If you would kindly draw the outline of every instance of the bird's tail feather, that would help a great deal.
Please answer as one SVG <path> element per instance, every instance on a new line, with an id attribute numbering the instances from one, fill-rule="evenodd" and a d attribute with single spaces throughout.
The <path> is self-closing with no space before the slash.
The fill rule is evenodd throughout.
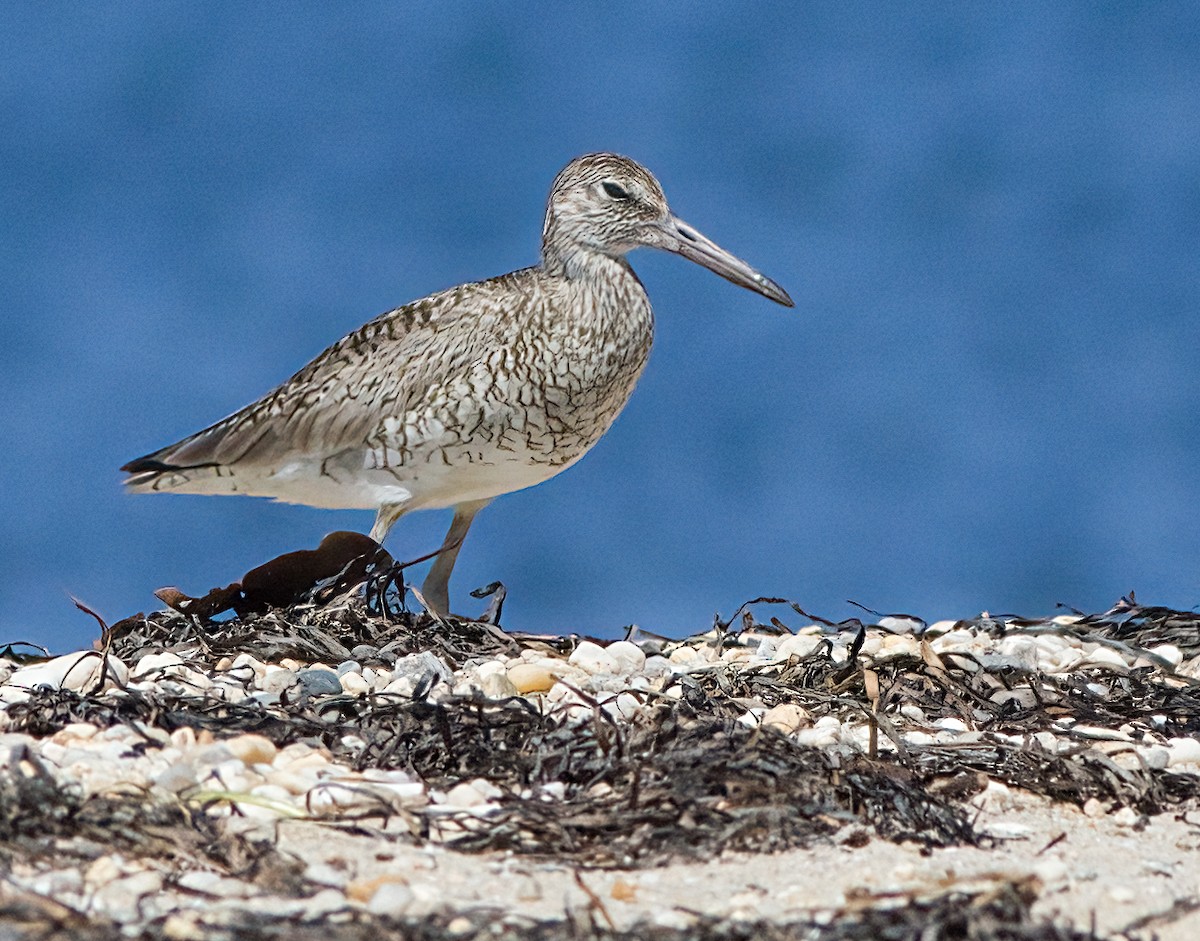
<path id="1" fill-rule="evenodd" d="M 168 491 L 201 494 L 232 494 L 241 492 L 237 476 L 229 466 L 217 464 L 183 466 L 166 463 L 152 455 L 131 461 L 121 469 L 130 475 L 123 481 L 127 490 L 137 493 L 146 493 Z"/>

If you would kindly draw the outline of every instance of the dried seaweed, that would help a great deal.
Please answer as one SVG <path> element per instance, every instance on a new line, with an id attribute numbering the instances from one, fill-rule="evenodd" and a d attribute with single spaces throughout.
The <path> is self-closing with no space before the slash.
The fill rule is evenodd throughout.
<path id="1" fill-rule="evenodd" d="M 128 661 L 150 653 L 167 652 L 213 659 L 245 652 L 270 662 L 290 658 L 305 662 L 336 663 L 350 658 L 352 649 L 365 644 L 379 651 L 385 661 L 429 650 L 456 667 L 471 658 L 518 652 L 518 635 L 510 635 L 487 623 L 454 619 L 441 620 L 424 613 L 398 612 L 382 616 L 353 591 L 324 604 L 312 602 L 268 610 L 256 616 L 214 620 L 170 610 L 132 616 L 113 625 L 109 632 L 109 652 Z M 563 638 L 544 638 L 549 647 L 563 642 Z"/>
<path id="2" fill-rule="evenodd" d="M 119 696 L 91 697 L 47 689 L 8 709 L 12 729 L 45 736 L 72 722 L 211 730 L 217 737 L 255 731 L 282 747 L 297 741 L 323 746 L 353 768 L 402 768 L 438 789 L 481 777 L 502 790 L 501 812 L 485 821 L 429 813 L 423 835 L 465 849 L 500 849 L 567 858 L 595 866 L 636 865 L 725 848 L 780 849 L 827 838 L 848 821 L 865 821 L 883 838 L 939 845 L 976 840 L 962 803 L 991 779 L 1081 805 L 1092 797 L 1149 814 L 1200 802 L 1200 778 L 1118 766 L 1081 731 L 1075 753 L 1050 754 L 1032 735 L 1052 727 L 1071 737 L 1073 728 L 1124 729 L 1131 743 L 1150 733 L 1194 735 L 1200 722 L 1200 686 L 1151 667 L 1120 671 L 1098 665 L 1064 675 L 1045 675 L 1000 661 L 984 665 L 968 654 L 899 655 L 863 666 L 854 658 L 866 630 L 855 620 L 853 643 L 838 653 L 832 641 L 784 664 L 721 663 L 677 677 L 682 695 L 649 708 L 631 725 L 612 723 L 598 707 L 593 722 L 566 721 L 519 698 L 505 702 L 442 695 L 437 703 L 394 695 L 310 697 L 284 694 L 277 704 L 129 691 Z M 358 599 L 344 597 L 330 605 L 303 604 L 253 617 L 206 623 L 178 612 L 163 612 L 109 632 L 113 651 L 127 658 L 163 647 L 209 658 L 247 647 L 269 660 L 284 654 L 336 661 L 365 643 L 382 662 L 429 649 L 453 664 L 536 646 L 546 652 L 574 641 L 502 633 L 493 625 L 404 613 L 383 616 Z M 875 751 L 852 761 L 738 723 L 749 706 L 769 707 L 794 702 L 813 716 L 872 723 L 883 733 Z M 976 732 L 970 741 L 947 745 L 907 745 L 893 728 L 901 709 L 916 706 L 929 724 L 951 719 Z M 723 648 L 760 643 L 762 627 L 744 613 L 739 631 L 719 624 L 710 642 Z M 1059 624 L 989 618 L 987 629 L 1007 632 L 1062 628 Z"/>
<path id="3" fill-rule="evenodd" d="M 439 653 L 455 667 L 471 657 L 518 651 L 517 638 L 499 631 L 498 626 L 506 591 L 498 581 L 472 593 L 475 598 L 492 598 L 484 618 L 474 621 L 410 612 L 404 606 L 403 570 L 431 556 L 397 564 L 377 542 L 359 533 L 339 531 L 327 535 L 316 549 L 285 553 L 245 573 L 238 581 L 213 589 L 202 597 L 191 597 L 170 586 L 155 593 L 169 608 L 150 615 L 139 613 L 107 628 L 95 613 L 76 601 L 78 607 L 100 620 L 103 635 L 97 645 L 126 660 L 161 651 L 218 655 L 246 652 L 271 660 L 290 658 L 312 662 L 335 662 L 349 658 L 353 649 L 363 644 L 379 649 L 384 661 L 427 650 Z M 563 638 L 527 636 L 555 650 L 571 643 Z M 235 616 L 217 620 L 230 611 Z"/>
<path id="4" fill-rule="evenodd" d="M 225 735 L 255 731 L 282 747 L 297 741 L 326 746 L 335 757 L 357 766 L 411 770 L 433 788 L 448 788 L 463 780 L 485 778 L 503 790 L 502 813 L 464 829 L 462 817 L 428 814 L 424 832 L 464 850 L 501 849 L 577 860 L 592 866 L 633 865 L 730 849 L 765 851 L 807 845 L 858 819 L 870 823 L 883 838 L 937 845 L 976 841 L 965 812 L 953 803 L 923 790 L 918 779 L 864 758 L 843 769 L 834 754 L 793 744 L 775 732 L 750 730 L 731 721 L 692 718 L 690 709 L 662 707 L 643 723 L 620 728 L 600 716 L 592 723 L 570 723 L 540 714 L 520 700 L 501 705 L 468 701 L 434 704 L 380 696 L 374 701 L 345 697 L 285 712 L 260 705 L 132 694 L 105 701 L 68 692 L 44 690 L 9 710 L 13 729 L 43 736 L 76 721 L 154 726 L 169 731 L 185 726 Z M 546 785 L 562 789 L 548 800 Z"/>
<path id="5" fill-rule="evenodd" d="M 1190 656 L 1200 651 L 1200 611 L 1180 611 L 1160 606 L 1144 606 L 1137 604 L 1132 595 L 1121 598 L 1114 607 L 1103 613 L 1084 617 L 1073 626 L 1081 632 L 1098 634 L 1119 640 L 1135 642 L 1140 646 L 1175 645 Z"/>
<path id="6" fill-rule="evenodd" d="M 240 924 L 203 924 L 193 936 L 218 941 L 246 939 L 280 939 L 284 941 L 376 941 L 381 937 L 401 937 L 415 941 L 518 941 L 685 941 L 915 941 L 962 939 L 972 941 L 1096 941 L 1096 935 L 1031 917 L 1030 908 L 1037 894 L 1034 882 L 1011 881 L 914 897 L 905 895 L 866 896 L 810 919 L 773 921 L 699 916 L 684 928 L 640 922 L 622 930 L 610 926 L 600 905 L 566 912 L 562 918 L 538 920 L 481 908 L 467 913 L 439 913 L 422 917 L 386 918 L 348 909 L 337 921 L 274 916 L 247 912 Z M 116 941 L 120 938 L 149 941 L 179 938 L 179 924 L 160 919 L 135 934 L 101 918 L 86 918 L 44 897 L 0 890 L 0 922 L 45 941 Z"/>
<path id="7" fill-rule="evenodd" d="M 48 859 L 60 867 L 65 861 L 86 862 L 116 851 L 132 856 L 192 864 L 199 863 L 240 877 L 282 895 L 298 897 L 312 892 L 312 886 L 301 877 L 302 866 L 278 853 L 269 842 L 223 832 L 216 819 L 183 802 L 141 792 L 84 795 L 73 787 L 60 787 L 35 754 L 25 747 L 13 751 L 7 766 L 0 768 L 0 861 L 9 866 L 14 860 Z"/>
<path id="8" fill-rule="evenodd" d="M 979 842 L 967 800 L 993 780 L 1078 805 L 1092 799 L 1148 814 L 1200 805 L 1200 778 L 1113 760 L 1113 753 L 1156 738 L 1200 735 L 1200 682 L 1176 674 L 1150 651 L 1133 668 L 1090 663 L 1066 673 L 1044 674 L 1015 658 L 932 652 L 919 618 L 863 610 L 880 622 L 817 620 L 829 639 L 807 655 L 784 662 L 718 660 L 675 677 L 677 696 L 651 695 L 634 720 L 616 722 L 596 703 L 590 720 L 547 711 L 522 698 L 496 702 L 476 696 L 390 694 L 313 696 L 295 688 L 272 700 L 231 703 L 170 686 L 93 695 L 44 688 L 5 708 L 8 730 L 46 737 L 74 722 L 129 726 L 142 736 L 133 749 L 160 748 L 164 733 L 186 727 L 224 737 L 254 731 L 282 747 L 298 741 L 321 747 L 351 768 L 407 769 L 436 791 L 481 777 L 500 790 L 494 808 L 484 817 L 435 804 L 414 813 L 415 827 L 398 839 L 439 842 L 461 851 L 507 851 L 592 867 L 636 867 L 736 850 L 767 852 L 832 840 L 888 839 L 934 846 Z M 452 666 L 533 648 L 544 654 L 568 654 L 579 639 L 505 633 L 492 624 L 404 611 L 382 582 L 365 595 L 339 570 L 305 556 L 287 577 L 301 598 L 220 620 L 202 606 L 135 616 L 104 631 L 103 644 L 129 663 L 150 652 L 173 651 L 202 667 L 244 651 L 264 660 L 393 662 L 428 650 Z M 950 938 L 1076 941 L 1089 936 L 1029 919 L 1032 883 L 1008 883 L 986 890 L 963 889 L 922 898 L 864 898 L 810 922 L 698 921 L 686 930 L 644 924 L 618 932 L 593 908 L 541 923 L 485 912 L 416 918 L 390 921 L 348 909 L 340 923 L 251 915 L 239 926 L 204 926 L 206 937 L 375 938 L 390 930 L 406 937 L 663 938 Z M 296 896 L 311 890 L 292 862 L 267 845 L 224 836 L 211 817 L 189 802 L 140 793 L 85 796 L 57 785 L 31 751 L 16 751 L 0 774 L 0 864 L 53 852 L 83 861 L 113 850 L 243 874 L 278 893 Z M 1137 654 L 1166 643 L 1186 652 L 1200 651 L 1200 615 L 1120 601 L 1112 610 L 1069 623 L 986 615 L 960 625 L 998 637 L 1053 632 Z M 801 745 L 769 729 L 747 726 L 746 715 L 785 703 L 873 730 L 870 749 L 859 756 Z M 26 926 L 39 937 L 106 938 L 138 936 L 0 886 L 0 924 Z M 751 649 L 790 630 L 775 617 L 765 624 L 746 606 L 694 644 Z M 916 653 L 858 658 L 871 626 L 916 635 Z M 949 721 L 969 731 L 961 740 L 937 745 L 912 740 L 911 731 Z M 1066 750 L 1045 747 L 1045 731 L 1075 743 Z M 164 926 L 145 925 L 141 938 L 164 938 Z M 644 645 L 669 652 L 672 641 L 643 638 Z M 497 620 L 503 586 L 489 586 Z M 270 571 L 256 593 L 279 585 Z"/>
<path id="9" fill-rule="evenodd" d="M 496 749 L 497 756 L 512 756 L 503 769 L 494 757 L 488 778 L 506 788 L 502 814 L 451 843 L 461 849 L 501 849 L 573 859 L 595 866 L 627 866 L 681 856 L 707 858 L 722 850 L 775 851 L 823 840 L 845 824 L 863 818 L 887 839 L 913 839 L 931 846 L 976 841 L 963 810 L 921 791 L 914 783 L 866 761 L 842 770 L 834 756 L 815 748 L 798 747 L 774 732 L 753 732 L 735 724 L 710 721 L 682 722 L 665 709 L 660 723 L 619 731 L 598 722 L 590 727 L 559 727 L 520 752 Z M 564 789 L 561 799 L 548 800 L 539 787 L 555 781 Z"/>

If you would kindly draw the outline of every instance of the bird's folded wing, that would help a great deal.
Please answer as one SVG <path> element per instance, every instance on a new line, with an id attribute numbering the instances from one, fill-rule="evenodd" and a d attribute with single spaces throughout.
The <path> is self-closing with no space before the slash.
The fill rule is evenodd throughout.
<path id="1" fill-rule="evenodd" d="M 125 465 L 122 469 L 135 477 L 175 469 L 227 466 L 236 463 L 273 466 L 292 458 L 320 458 L 363 447 L 380 432 L 386 418 L 404 415 L 432 388 L 455 380 L 496 341 L 494 325 L 502 297 L 511 296 L 514 285 L 500 283 L 524 276 L 523 271 L 498 278 L 459 286 L 387 312 L 335 343 L 283 384 L 259 400 L 190 437 Z"/>

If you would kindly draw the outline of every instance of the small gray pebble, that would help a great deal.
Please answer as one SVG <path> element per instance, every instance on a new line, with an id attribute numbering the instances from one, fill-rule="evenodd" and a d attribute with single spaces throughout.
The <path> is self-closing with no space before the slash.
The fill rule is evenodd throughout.
<path id="1" fill-rule="evenodd" d="M 338 678 L 339 675 L 323 669 L 306 669 L 300 671 L 297 675 L 301 685 L 308 694 L 312 696 L 342 694 L 342 688 Z"/>
<path id="2" fill-rule="evenodd" d="M 394 678 L 409 677 L 417 681 L 422 679 L 430 672 L 443 681 L 450 682 L 454 676 L 445 664 L 435 655 L 428 651 L 418 654 L 412 655 L 398 659 L 394 665 Z"/>
<path id="3" fill-rule="evenodd" d="M 367 644 L 361 644 L 356 646 L 350 651 L 350 655 L 353 660 L 362 661 L 369 660 L 376 657 L 379 652 L 377 647 Z"/>
<path id="4" fill-rule="evenodd" d="M 350 673 L 357 673 L 361 674 L 362 670 L 362 664 L 355 660 L 346 660 L 339 664 L 337 668 L 337 675 L 340 677 Z"/>
<path id="5" fill-rule="evenodd" d="M 267 691 L 254 693 L 247 697 L 247 700 L 255 701 L 265 706 L 278 705 L 280 700 L 280 692 L 268 692 Z"/>

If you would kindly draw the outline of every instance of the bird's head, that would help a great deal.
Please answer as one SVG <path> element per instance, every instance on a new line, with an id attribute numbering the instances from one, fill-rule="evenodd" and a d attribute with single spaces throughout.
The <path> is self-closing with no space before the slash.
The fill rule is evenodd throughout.
<path id="1" fill-rule="evenodd" d="M 575 158 L 558 174 L 551 188 L 543 232 L 543 258 L 546 263 L 561 262 L 569 268 L 571 259 L 591 252 L 618 258 L 643 245 L 679 254 L 735 283 L 789 307 L 794 305 L 785 290 L 740 259 L 721 248 L 672 213 L 660 184 L 650 172 L 629 158 L 611 153 L 596 153 Z"/>

